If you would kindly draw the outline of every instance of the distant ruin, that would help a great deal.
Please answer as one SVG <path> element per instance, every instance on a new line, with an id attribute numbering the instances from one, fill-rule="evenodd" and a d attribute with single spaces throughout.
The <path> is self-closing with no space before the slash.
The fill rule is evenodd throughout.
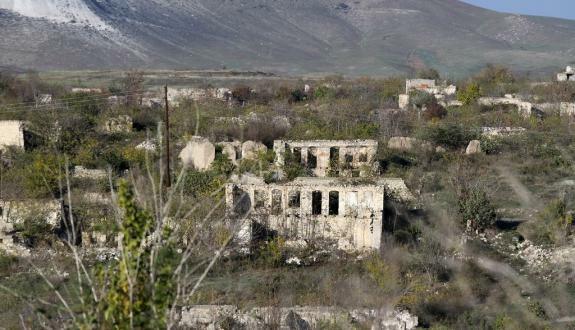
<path id="1" fill-rule="evenodd" d="M 306 168 L 310 170 L 313 175 L 317 177 L 336 176 L 349 176 L 354 177 L 367 176 L 372 170 L 377 152 L 378 148 L 378 142 L 374 140 L 312 140 L 310 141 L 278 140 L 274 142 L 275 161 L 276 165 L 281 168 L 286 164 L 286 154 L 290 153 L 294 162 L 302 164 Z"/>

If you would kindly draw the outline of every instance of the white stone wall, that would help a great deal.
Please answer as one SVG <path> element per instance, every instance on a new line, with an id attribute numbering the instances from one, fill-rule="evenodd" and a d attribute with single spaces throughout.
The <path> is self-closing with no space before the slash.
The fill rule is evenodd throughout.
<path id="1" fill-rule="evenodd" d="M 268 228 L 275 230 L 281 235 L 291 240 L 313 239 L 322 238 L 335 240 L 339 249 L 346 250 L 376 250 L 380 249 L 383 221 L 383 214 L 385 195 L 385 182 L 379 181 L 374 184 L 365 184 L 346 182 L 328 178 L 299 178 L 292 182 L 284 184 L 267 184 L 260 182 L 231 183 L 226 186 L 226 200 L 228 209 L 233 214 L 234 202 L 234 188 L 249 196 L 248 206 L 251 214 L 265 223 Z M 329 199 L 330 192 L 338 192 L 338 215 L 329 215 Z M 321 214 L 316 215 L 312 213 L 312 197 L 314 192 L 321 192 Z M 273 194 L 281 194 L 281 213 L 273 215 Z M 300 207 L 290 207 L 289 202 L 290 193 L 300 192 Z M 256 194 L 263 197 L 264 204 L 260 207 L 256 207 Z"/>
<path id="2" fill-rule="evenodd" d="M 23 149 L 25 148 L 24 133 L 24 123 L 21 121 L 0 121 L 0 150 L 4 149 L 7 147 L 12 146 Z"/>
<path id="3" fill-rule="evenodd" d="M 377 153 L 378 146 L 378 142 L 374 140 L 322 140 L 300 141 L 274 141 L 274 151 L 276 156 L 275 163 L 279 168 L 285 164 L 285 158 L 286 146 L 293 153 L 296 148 L 301 149 L 301 155 L 303 166 L 309 164 L 309 156 L 312 155 L 317 158 L 317 166 L 311 169 L 314 176 L 320 177 L 324 177 L 328 175 L 330 171 L 330 148 L 339 148 L 339 153 L 338 168 L 341 176 L 351 176 L 351 172 L 360 170 L 360 176 L 366 176 L 370 173 L 366 169 L 371 169 Z M 353 157 L 352 161 L 348 163 L 346 160 L 346 155 Z M 350 169 L 343 169 L 344 165 L 350 166 Z"/>

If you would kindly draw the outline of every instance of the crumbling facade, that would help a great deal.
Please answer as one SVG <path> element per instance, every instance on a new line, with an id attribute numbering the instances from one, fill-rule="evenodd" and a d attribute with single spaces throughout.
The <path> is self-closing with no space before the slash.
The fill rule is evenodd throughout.
<path id="1" fill-rule="evenodd" d="M 0 121 L 0 151 L 8 147 L 16 147 L 21 149 L 25 148 L 24 122 L 20 121 Z"/>
<path id="2" fill-rule="evenodd" d="M 274 142 L 275 161 L 276 165 L 281 168 L 286 165 L 286 157 L 290 157 L 293 162 L 300 163 L 309 170 L 315 177 L 338 176 L 351 176 L 355 177 L 366 176 L 372 171 L 378 148 L 378 142 L 374 140 L 323 140 L 301 141 L 290 141 L 278 140 Z"/>
<path id="3" fill-rule="evenodd" d="M 345 180 L 330 178 L 299 178 L 291 182 L 266 184 L 261 178 L 244 177 L 226 185 L 226 204 L 230 217 L 243 220 L 243 224 L 238 236 L 240 243 L 246 245 L 259 235 L 257 228 L 263 228 L 289 240 L 297 241 L 318 240 L 323 239 L 335 243 L 338 249 L 352 251 L 379 250 L 382 239 L 385 195 L 396 195 L 399 200 L 407 201 L 413 199 L 402 180 L 398 179 L 383 179 L 368 183 L 351 179 Z"/>

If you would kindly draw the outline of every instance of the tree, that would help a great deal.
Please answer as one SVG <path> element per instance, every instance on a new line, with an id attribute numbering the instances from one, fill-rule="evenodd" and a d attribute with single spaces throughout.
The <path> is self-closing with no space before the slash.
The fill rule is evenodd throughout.
<path id="1" fill-rule="evenodd" d="M 425 68 L 417 70 L 416 74 L 417 78 L 422 79 L 429 79 L 436 80 L 440 79 L 440 75 L 438 71 L 436 69 L 432 68 Z"/>
<path id="2" fill-rule="evenodd" d="M 154 226 L 154 219 L 150 213 L 138 207 L 134 199 L 134 193 L 127 183 L 123 181 L 119 185 L 118 198 L 118 203 L 123 215 L 121 223 L 121 243 L 122 257 L 107 268 L 100 267 L 97 278 L 97 287 L 104 292 L 101 300 L 92 301 L 84 306 L 89 317 L 83 320 L 86 324 L 80 324 L 81 328 L 124 329 L 154 329 L 165 328 L 167 324 L 168 312 L 175 296 L 173 272 L 177 261 L 177 255 L 173 246 L 167 242 L 157 250 L 153 249 L 148 243 Z"/>
<path id="3" fill-rule="evenodd" d="M 469 105 L 474 103 L 478 99 L 481 97 L 481 90 L 478 84 L 476 83 L 470 83 L 464 88 L 459 90 L 457 94 L 457 99 L 465 105 Z"/>

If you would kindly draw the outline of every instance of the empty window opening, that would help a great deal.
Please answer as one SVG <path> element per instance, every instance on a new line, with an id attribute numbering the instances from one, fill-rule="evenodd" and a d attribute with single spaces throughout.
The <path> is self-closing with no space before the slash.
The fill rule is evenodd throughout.
<path id="1" fill-rule="evenodd" d="M 353 162 L 353 155 L 351 154 L 346 154 L 345 157 L 345 162 L 349 164 Z"/>
<path id="2" fill-rule="evenodd" d="M 322 211 L 322 193 L 319 191 L 315 191 L 313 192 L 312 193 L 312 215 L 321 215 Z"/>
<path id="3" fill-rule="evenodd" d="M 364 163 L 368 161 L 368 158 L 367 153 L 362 152 L 362 153 L 359 154 L 358 161 L 360 162 L 364 162 Z"/>
<path id="4" fill-rule="evenodd" d="M 307 165 L 309 169 L 316 169 L 317 167 L 317 159 L 316 150 L 315 148 L 311 148 L 308 150 L 308 154 Z"/>
<path id="5" fill-rule="evenodd" d="M 333 167 L 337 167 L 339 164 L 339 148 L 337 147 L 331 147 L 330 150 L 330 165 Z"/>
<path id="6" fill-rule="evenodd" d="M 241 215 L 245 215 L 250 210 L 251 206 L 251 202 L 249 194 L 245 191 L 238 187 L 234 187 L 233 192 L 233 209 L 236 214 Z"/>
<path id="7" fill-rule="evenodd" d="M 292 191 L 291 193 L 290 191 L 288 202 L 288 207 L 293 208 L 299 208 L 301 204 L 301 195 L 299 191 Z"/>
<path id="8" fill-rule="evenodd" d="M 265 207 L 266 193 L 262 191 L 258 190 L 255 190 L 254 193 L 254 208 L 256 209 L 260 209 Z"/>
<path id="9" fill-rule="evenodd" d="M 296 147 L 296 148 L 293 149 L 293 157 L 294 163 L 299 164 L 303 163 L 302 162 L 302 155 L 301 148 Z"/>
<path id="10" fill-rule="evenodd" d="M 337 191 L 331 191 L 329 194 L 329 215 L 339 215 L 339 192 Z"/>
<path id="11" fill-rule="evenodd" d="M 272 193 L 272 207 L 271 211 L 272 215 L 280 215 L 282 212 L 282 192 L 279 190 L 273 190 Z"/>

